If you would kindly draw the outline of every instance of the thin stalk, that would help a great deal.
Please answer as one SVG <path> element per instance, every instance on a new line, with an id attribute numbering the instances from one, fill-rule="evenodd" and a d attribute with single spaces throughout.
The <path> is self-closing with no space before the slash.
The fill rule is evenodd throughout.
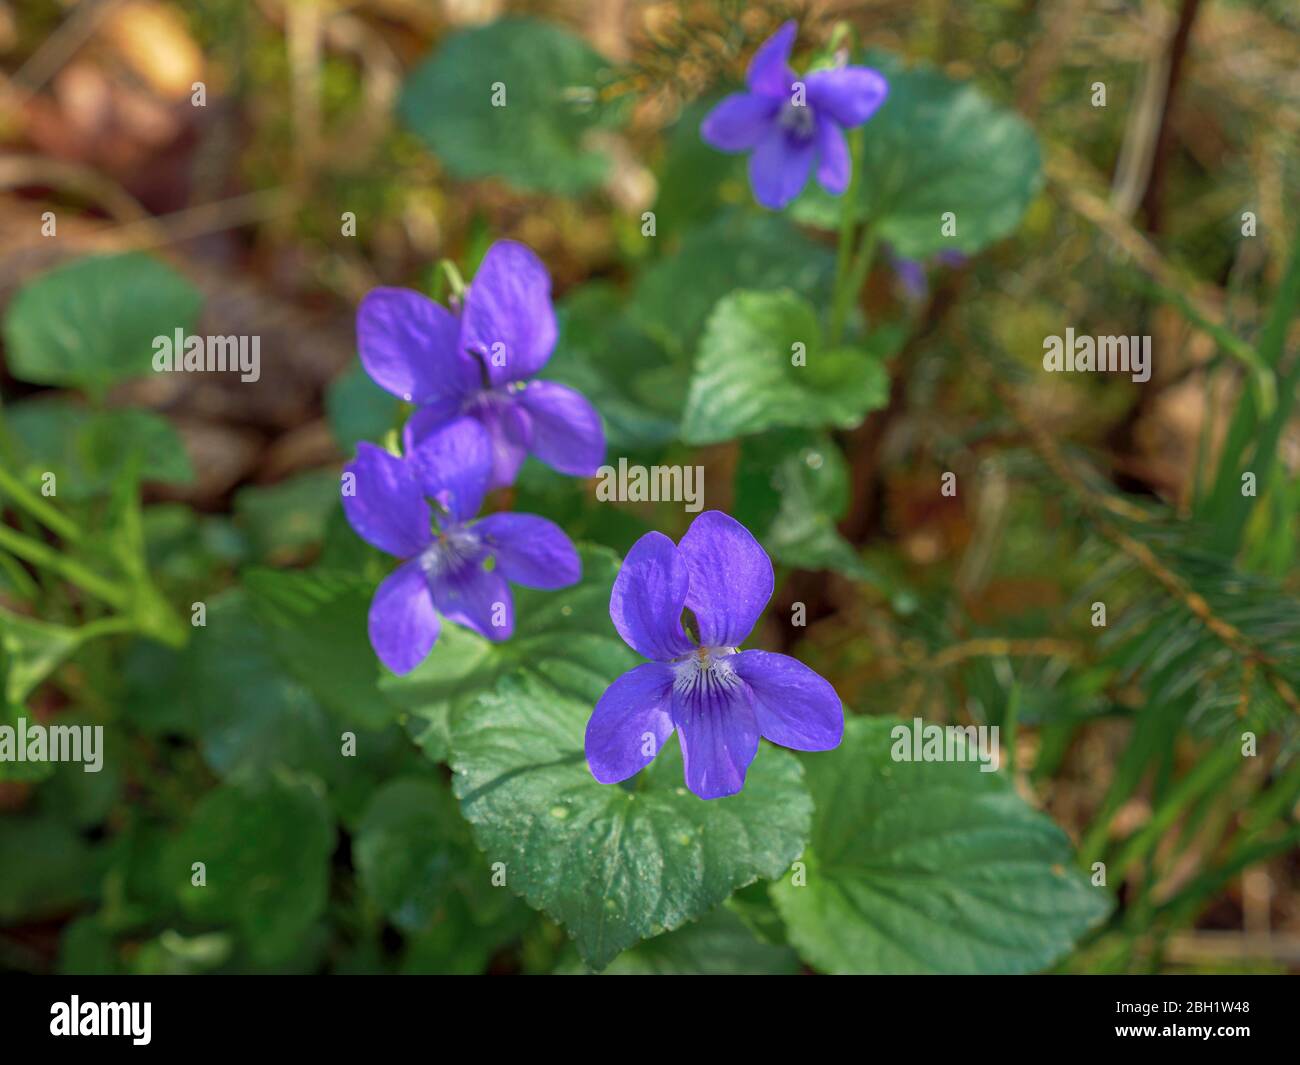
<path id="1" fill-rule="evenodd" d="M 21 508 L 65 541 L 74 543 L 81 539 L 81 530 L 74 522 L 21 482 L 11 471 L 0 465 L 0 493 L 6 496 L 17 506 Z"/>
<path id="2" fill-rule="evenodd" d="M 849 146 L 851 166 L 850 183 L 842 202 L 834 284 L 832 298 L 832 316 L 830 326 L 830 342 L 832 346 L 838 344 L 841 336 L 846 310 L 845 305 L 849 296 L 845 293 L 857 225 L 856 213 L 860 176 L 860 160 L 863 134 L 860 129 L 849 133 Z"/>
<path id="3" fill-rule="evenodd" d="M 453 301 L 462 301 L 467 287 L 455 263 L 449 259 L 442 259 L 438 264 L 450 287 L 450 295 Z"/>
<path id="4" fill-rule="evenodd" d="M 6 572 L 10 581 L 22 599 L 35 602 L 41 594 L 41 589 L 17 560 L 5 553 L 0 553 L 0 568 Z"/>
<path id="5" fill-rule="evenodd" d="M 96 574 L 78 562 L 40 542 L 27 537 L 8 526 L 0 523 L 0 547 L 36 566 L 44 567 L 99 598 L 117 609 L 125 609 L 128 603 L 128 596 L 125 590 L 114 583 Z"/>
<path id="6" fill-rule="evenodd" d="M 837 301 L 832 313 L 829 335 L 831 346 L 837 345 L 842 337 L 844 325 L 850 304 L 860 291 L 864 283 L 873 258 L 877 240 L 876 228 L 872 221 L 868 221 L 863 227 L 856 252 L 849 269 L 846 282 L 837 295 Z"/>

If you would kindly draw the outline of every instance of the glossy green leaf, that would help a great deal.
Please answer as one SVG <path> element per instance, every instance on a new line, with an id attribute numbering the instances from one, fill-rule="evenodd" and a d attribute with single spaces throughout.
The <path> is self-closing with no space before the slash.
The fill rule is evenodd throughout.
<path id="1" fill-rule="evenodd" d="M 323 913 L 328 893 L 330 855 L 334 846 L 334 829 L 325 800 L 309 778 L 276 774 L 230 781 L 205 795 L 196 806 L 185 829 L 170 848 L 170 870 L 182 908 L 193 920 L 237 928 L 253 958 L 270 962 L 293 951 L 308 928 Z M 205 863 L 206 887 L 192 883 L 195 862 Z"/>
<path id="2" fill-rule="evenodd" d="M 477 856 L 469 840 L 469 835 L 445 784 L 421 778 L 402 778 L 389 783 L 374 794 L 356 830 L 351 848 L 360 880 L 367 893 L 397 927 L 405 931 L 417 931 L 427 926 L 452 888 L 454 879 Z"/>
<path id="3" fill-rule="evenodd" d="M 338 720 L 377 729 L 395 719 L 398 709 L 379 689 L 381 667 L 368 640 L 367 619 L 374 586 L 364 574 L 318 568 L 310 570 L 276 570 L 258 567 L 245 572 L 244 583 L 252 607 L 270 641 L 269 647 L 284 669 L 302 683 Z"/>
<path id="4" fill-rule="evenodd" d="M 767 944 L 756 938 L 742 920 L 724 906 L 678 930 L 650 940 L 619 955 L 604 971 L 606 975 L 790 975 L 800 972 L 799 958 L 791 948 Z M 562 972 L 578 972 L 583 968 L 576 960 L 561 968 Z"/>
<path id="5" fill-rule="evenodd" d="M 742 793 L 705 802 L 686 789 L 679 747 L 674 739 L 628 786 L 599 784 L 588 770 L 583 747 L 584 729 L 600 690 L 590 677 L 573 678 L 588 694 L 584 698 L 526 668 L 498 682 L 496 690 L 457 710 L 452 719 L 452 762 L 462 809 L 489 861 L 503 863 L 509 887 L 565 926 L 585 961 L 598 970 L 633 943 L 676 928 L 716 907 L 734 890 L 758 878 L 780 877 L 803 846 L 811 810 L 797 760 L 787 751 L 763 745 L 749 771 Z"/>
<path id="6" fill-rule="evenodd" d="M 658 193 L 654 207 L 656 219 L 656 239 L 670 239 L 687 231 L 687 227 L 703 223 L 721 207 L 723 189 L 733 190 L 738 197 L 748 200 L 750 196 L 746 174 L 746 162 L 743 155 L 720 152 L 707 143 L 700 134 L 700 125 L 703 119 L 723 97 L 719 95 L 709 99 L 697 101 L 684 109 L 680 117 L 666 133 L 666 153 L 659 176 Z"/>
<path id="7" fill-rule="evenodd" d="M 29 710 L 18 704 L 9 702 L 0 691 L 0 727 L 14 730 L 15 755 L 14 760 L 0 760 L 0 781 L 29 781 L 42 780 L 51 776 L 55 767 L 48 761 L 17 761 L 17 741 L 21 724 L 19 719 L 23 719 L 28 727 L 38 723 Z M 0 679 L 5 678 L 5 670 L 0 663 Z"/>
<path id="8" fill-rule="evenodd" d="M 18 471 L 34 490 L 41 490 L 45 473 L 53 473 L 56 498 L 76 502 L 106 494 L 116 480 L 126 473 L 129 463 L 136 463 L 135 471 L 140 480 L 185 485 L 194 481 L 194 471 L 183 442 L 167 420 L 147 411 L 130 409 L 93 411 L 65 399 L 40 397 L 7 407 L 4 416 L 20 450 Z"/>
<path id="9" fill-rule="evenodd" d="M 90 896 L 94 888 L 96 864 L 92 849 L 75 829 L 50 816 L 33 817 L 9 815 L 0 819 L 0 926 L 17 924 L 27 919 L 51 917 L 71 909 Z"/>
<path id="10" fill-rule="evenodd" d="M 891 730 L 912 727 L 892 720 L 851 718 L 842 745 L 834 752 L 806 756 L 805 763 L 817 813 L 800 886 L 789 875 L 771 889 L 792 943 L 816 968 L 835 973 L 1020 973 L 1044 970 L 1065 955 L 1083 934 L 1105 916 L 1111 904 L 1105 889 L 1092 887 L 1076 869 L 1068 839 L 1049 818 L 1028 806 L 998 773 L 985 773 L 973 762 L 893 761 Z"/>
<path id="11" fill-rule="evenodd" d="M 683 419 L 682 434 L 686 441 L 702 445 L 780 427 L 850 427 L 859 423 L 868 411 L 882 407 L 888 399 L 888 376 L 880 360 L 863 351 L 846 348 L 829 349 L 822 343 L 822 332 L 812 305 L 793 291 L 782 290 L 770 292 L 736 291 L 721 300 L 709 317 L 700 344 Z"/>
<path id="12" fill-rule="evenodd" d="M 585 285 L 568 296 L 559 307 L 560 337 L 555 351 L 542 375 L 577 389 L 596 407 L 604 420 L 610 456 L 620 449 L 659 446 L 672 440 L 677 434 L 678 413 L 685 396 L 688 377 L 681 365 L 672 363 L 655 343 L 630 324 L 623 312 L 621 297 L 612 285 L 599 282 Z"/>
<path id="13" fill-rule="evenodd" d="M 419 667 L 405 676 L 385 676 L 380 688 L 412 715 L 408 727 L 429 756 L 435 760 L 447 759 L 449 713 L 453 707 L 471 702 L 479 693 L 492 690 L 501 675 L 524 666 L 558 685 L 581 696 L 599 695 L 611 680 L 639 662 L 614 631 L 608 612 L 610 590 L 619 565 L 617 556 L 605 549 L 582 545 L 579 549 L 583 567 L 583 579 L 574 587 L 546 592 L 514 586 L 516 627 L 512 639 L 496 645 L 452 623 L 444 622 L 432 653 Z"/>
<path id="14" fill-rule="evenodd" d="M 838 446 L 827 435 L 800 430 L 780 430 L 745 439 L 737 472 L 733 516 L 752 530 L 775 561 L 801 569 L 835 571 L 855 579 L 868 579 L 870 572 L 850 543 L 841 536 L 835 524 L 844 514 L 849 498 L 848 467 Z"/>
<path id="15" fill-rule="evenodd" d="M 945 249 L 971 254 L 1012 232 L 1042 185 L 1040 149 L 1031 127 L 1013 110 L 993 102 L 972 84 L 953 80 L 927 65 L 906 69 L 894 56 L 873 52 L 862 61 L 883 71 L 890 81 L 889 97 L 878 113 L 861 129 L 862 155 L 855 180 L 857 217 L 875 221 L 878 233 L 902 257 L 922 260 Z M 798 220 L 833 229 L 839 226 L 843 203 L 812 182 L 791 211 Z M 941 225 L 946 211 L 955 214 L 956 233 L 946 236 Z"/>
<path id="16" fill-rule="evenodd" d="M 63 975 L 120 975 L 122 970 L 113 937 L 95 915 L 78 917 L 66 925 L 61 935 L 58 965 L 58 972 Z"/>
<path id="17" fill-rule="evenodd" d="M 190 333 L 202 304 L 201 294 L 175 269 L 150 256 L 138 253 L 81 258 L 39 276 L 20 289 L 4 318 L 4 338 L 9 369 L 16 378 L 40 384 L 81 387 L 100 394 L 117 381 L 153 373 L 154 337 L 172 337 L 178 328 Z"/>
<path id="18" fill-rule="evenodd" d="M 531 18 L 510 18 L 454 33 L 405 80 L 398 108 L 402 120 L 431 148 L 450 173 L 460 179 L 500 177 L 519 188 L 574 195 L 597 185 L 605 175 L 609 161 L 590 146 L 590 134 L 615 122 L 617 114 L 600 101 L 598 91 L 607 63 L 580 38 L 559 26 Z"/>
<path id="19" fill-rule="evenodd" d="M 645 270 L 637 282 L 629 311 L 636 325 L 670 351 L 684 358 L 694 354 L 699 334 L 716 303 L 735 289 L 788 289 L 821 303 L 828 297 L 834 273 L 834 254 L 828 247 L 810 240 L 784 217 L 768 213 L 733 211 L 685 234 L 676 250 Z"/>
<path id="20" fill-rule="evenodd" d="M 502 899 L 503 904 L 492 915 L 482 916 L 462 894 L 451 894 L 441 912 L 440 920 L 426 931 L 409 938 L 401 969 L 402 974 L 482 975 L 494 953 L 521 935 L 529 926 L 539 922 L 539 917 L 504 887 L 486 889 Z"/>
<path id="21" fill-rule="evenodd" d="M 345 372 L 331 383 L 326 393 L 325 406 L 331 430 L 341 449 L 346 453 L 353 453 L 358 442 L 363 440 L 378 441 L 395 425 L 399 400 L 375 384 L 366 373 L 359 360 L 354 360 Z"/>
<path id="22" fill-rule="evenodd" d="M 322 540 L 331 515 L 339 510 L 340 476 L 335 470 L 309 470 L 272 485 L 255 485 L 242 488 L 235 496 L 234 505 L 236 524 L 248 537 L 255 555 L 260 561 L 283 562 L 297 559 Z"/>
<path id="23" fill-rule="evenodd" d="M 139 692 L 131 702 L 154 699 L 161 705 L 133 710 L 166 729 L 178 711 L 191 716 L 205 762 L 219 775 L 227 776 L 237 771 L 268 772 L 280 766 L 314 770 L 325 776 L 340 759 L 340 738 L 316 698 L 275 659 L 270 639 L 241 590 L 231 590 L 207 603 L 206 626 L 196 628 L 190 644 L 170 675 L 155 672 L 167 664 L 141 660 L 128 678 Z"/>

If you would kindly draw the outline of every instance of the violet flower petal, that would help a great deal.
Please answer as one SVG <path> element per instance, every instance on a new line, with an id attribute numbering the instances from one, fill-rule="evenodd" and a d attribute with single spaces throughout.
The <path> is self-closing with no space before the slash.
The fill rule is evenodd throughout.
<path id="1" fill-rule="evenodd" d="M 807 101 L 818 114 L 828 116 L 841 126 L 852 128 L 867 122 L 884 103 L 888 94 L 888 84 L 884 76 L 874 69 L 857 66 L 848 66 L 811 72 L 806 77 Z"/>
<path id="2" fill-rule="evenodd" d="M 512 399 L 500 399 L 475 407 L 470 413 L 487 428 L 491 443 L 492 465 L 489 488 L 505 487 L 513 484 L 520 468 L 527 456 L 531 435 L 531 425 L 527 411 Z"/>
<path id="3" fill-rule="evenodd" d="M 372 599 L 368 617 L 368 631 L 371 644 L 380 660 L 393 672 L 400 675 L 408 673 L 422 662 L 434 645 L 439 635 L 440 625 L 434 609 L 434 603 L 421 561 L 418 557 L 401 565 L 380 583 Z"/>
<path id="4" fill-rule="evenodd" d="M 456 522 L 466 521 L 478 513 L 487 490 L 492 467 L 492 447 L 488 432 L 479 421 L 470 417 L 462 417 L 445 424 L 427 434 L 408 456 L 411 468 L 424 494 L 435 499 L 445 507 Z"/>
<path id="5" fill-rule="evenodd" d="M 606 444 L 604 430 L 600 415 L 585 397 L 573 389 L 555 382 L 534 380 L 515 395 L 516 401 L 528 412 L 530 429 L 529 450 L 538 459 L 560 472 L 572 476 L 594 476 L 604 460 Z"/>
<path id="6" fill-rule="evenodd" d="M 702 139 L 716 149 L 726 152 L 748 151 L 755 147 L 769 128 L 781 104 L 776 98 L 750 93 L 736 93 L 726 97 L 711 110 L 701 123 L 700 132 Z"/>
<path id="7" fill-rule="evenodd" d="M 749 650 L 730 657 L 726 660 L 751 689 L 755 717 L 761 735 L 780 745 L 802 751 L 816 751 L 832 749 L 840 743 L 845 728 L 842 704 L 831 684 L 803 663 L 787 655 L 759 650 Z"/>
<path id="8" fill-rule="evenodd" d="M 510 582 L 538 589 L 556 589 L 575 584 L 581 577 L 581 561 L 573 544 L 561 528 L 552 521 L 536 515 L 508 512 L 502 512 L 487 516 L 473 525 L 473 532 L 481 537 L 486 550 L 495 558 L 497 570 Z"/>
<path id="9" fill-rule="evenodd" d="M 816 120 L 816 139 L 818 158 L 816 176 L 819 183 L 832 195 L 841 195 L 847 190 L 851 176 L 851 160 L 848 145 L 841 129 L 835 122 L 819 115 Z"/>
<path id="10" fill-rule="evenodd" d="M 750 633 L 770 598 L 774 587 L 774 573 L 769 557 L 746 527 L 723 512 L 713 510 L 700 513 L 681 540 L 677 550 L 689 573 L 689 590 L 685 603 L 694 613 L 699 626 L 700 644 L 710 647 L 734 647 L 740 645 Z"/>
<path id="11" fill-rule="evenodd" d="M 661 532 L 650 532 L 641 537 L 628 552 L 613 585 L 610 602 L 610 615 L 616 630 L 628 645 L 644 657 L 665 662 L 692 651 L 694 646 L 681 628 L 681 613 L 688 594 L 689 571 L 675 544 Z"/>
<path id="12" fill-rule="evenodd" d="M 462 397 L 456 396 L 442 399 L 419 407 L 413 411 L 404 426 L 402 431 L 403 453 L 409 455 L 417 448 L 422 441 L 434 432 L 462 415 L 462 411 L 465 401 Z"/>
<path id="13" fill-rule="evenodd" d="M 483 555 L 475 561 L 468 561 L 452 570 L 432 575 L 430 581 L 435 606 L 441 615 L 495 642 L 505 641 L 513 634 L 514 618 L 513 598 L 505 577 L 497 570 L 485 570 L 482 565 Z M 501 620 L 501 625 L 494 624 L 494 620 Z"/>
<path id="14" fill-rule="evenodd" d="M 598 701 L 586 728 L 585 752 L 592 775 L 602 784 L 617 783 L 633 775 L 652 761 L 674 729 L 670 708 L 673 680 L 672 668 L 656 661 L 641 665 L 623 674 L 610 685 Z"/>
<path id="15" fill-rule="evenodd" d="M 816 152 L 817 144 L 815 137 L 796 138 L 778 124 L 773 124 L 749 157 L 748 168 L 750 183 L 756 199 L 762 206 L 775 210 L 783 208 L 798 196 L 806 184 Z"/>
<path id="16" fill-rule="evenodd" d="M 747 685 L 733 677 L 731 684 L 715 681 L 686 688 L 674 687 L 672 713 L 682 751 L 687 786 L 698 798 L 709 799 L 735 794 L 743 788 L 747 769 L 758 751 L 759 731 Z"/>
<path id="17" fill-rule="evenodd" d="M 788 97 L 794 75 L 789 65 L 789 58 L 797 32 L 796 20 L 788 20 L 757 49 L 750 62 L 746 76 L 746 83 L 752 92 L 771 97 Z"/>
<path id="18" fill-rule="evenodd" d="M 377 288 L 366 294 L 357 311 L 357 341 L 360 360 L 368 375 L 381 387 L 405 401 L 422 404 L 466 394 L 479 382 L 479 371 L 473 359 L 464 352 L 459 343 L 461 326 L 455 315 L 427 297 L 415 291 L 398 288 Z"/>
<path id="19" fill-rule="evenodd" d="M 499 241 L 489 248 L 465 298 L 460 337 L 462 349 L 474 352 L 481 357 L 491 384 L 495 387 L 534 376 L 549 359 L 557 338 L 557 323 L 551 300 L 551 282 L 545 266 L 531 249 L 514 241 Z"/>
<path id="20" fill-rule="evenodd" d="M 344 467 L 344 473 L 353 475 L 354 494 L 347 494 L 346 477 L 342 502 L 346 518 L 356 533 L 369 544 L 401 559 L 407 559 L 417 554 L 432 541 L 431 511 L 421 492 L 408 463 L 374 444 L 363 441 L 358 444 L 356 457 Z"/>

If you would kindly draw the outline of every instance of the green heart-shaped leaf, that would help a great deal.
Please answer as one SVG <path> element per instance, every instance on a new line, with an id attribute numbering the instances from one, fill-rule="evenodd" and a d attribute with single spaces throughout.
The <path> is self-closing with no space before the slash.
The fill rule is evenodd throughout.
<path id="1" fill-rule="evenodd" d="M 395 719 L 398 709 L 379 689 L 381 668 L 369 642 L 367 620 L 374 584 L 364 574 L 317 568 L 310 570 L 278 570 L 258 567 L 245 572 L 243 578 L 252 606 L 269 640 L 269 648 L 286 672 L 295 677 L 340 720 L 367 728 L 380 728 Z"/>
<path id="2" fill-rule="evenodd" d="M 650 766 L 625 786 L 599 784 L 591 774 L 584 755 L 584 730 L 596 699 L 582 699 L 526 667 L 500 681 L 494 691 L 457 710 L 451 722 L 456 794 L 490 863 L 502 862 L 508 886 L 567 927 L 586 963 L 598 970 L 635 942 L 679 927 L 713 909 L 733 891 L 757 879 L 781 876 L 803 845 L 811 812 L 798 761 L 789 752 L 763 744 L 750 770 L 742 793 L 705 802 L 686 790 L 679 746 L 671 741 Z"/>
<path id="3" fill-rule="evenodd" d="M 43 474 L 53 473 L 58 498 L 78 502 L 107 493 L 117 479 L 123 476 L 131 463 L 137 463 L 133 472 L 141 480 L 185 485 L 194 481 L 194 471 L 183 443 L 168 421 L 152 412 L 131 409 L 92 411 L 60 397 L 41 398 L 19 402 L 6 410 L 9 426 L 21 446 L 19 473 L 32 487 L 40 487 Z"/>
<path id="4" fill-rule="evenodd" d="M 580 38 L 553 24 L 526 18 L 511 18 L 455 33 L 405 81 L 398 109 L 404 123 L 431 147 L 451 174 L 466 180 L 498 175 L 519 188 L 567 194 L 579 193 L 601 182 L 608 168 L 608 159 L 590 148 L 587 135 L 616 121 L 616 110 L 603 105 L 597 92 L 608 64 Z"/>
<path id="5" fill-rule="evenodd" d="M 205 795 L 195 807 L 186 828 L 170 845 L 169 869 L 181 906 L 192 919 L 237 927 L 254 959 L 267 962 L 283 958 L 298 947 L 303 934 L 324 911 L 328 895 L 330 855 L 334 846 L 334 825 L 323 796 L 310 779 L 277 774 L 232 780 Z M 193 864 L 203 862 L 206 885 L 193 884 Z"/>
<path id="6" fill-rule="evenodd" d="M 411 712 L 408 728 L 431 758 L 440 762 L 448 757 L 448 718 L 452 707 L 472 701 L 479 693 L 492 690 L 500 676 L 524 666 L 580 698 L 597 699 L 609 682 L 639 662 L 614 631 L 609 615 L 609 593 L 619 566 L 618 556 L 606 549 L 585 545 L 579 547 L 584 576 L 576 586 L 548 592 L 514 586 L 516 629 L 511 639 L 497 645 L 452 623 L 444 623 L 432 653 L 418 668 L 403 677 L 387 676 L 380 686 L 394 702 Z"/>
<path id="7" fill-rule="evenodd" d="M 155 336 L 172 337 L 176 329 L 190 330 L 203 303 L 200 293 L 173 269 L 147 255 L 134 253 L 79 259 L 37 277 L 22 288 L 10 306 L 3 322 L 8 367 L 16 378 L 42 384 L 81 387 L 100 394 L 117 381 L 151 373 Z"/>
<path id="8" fill-rule="evenodd" d="M 735 291 L 720 300 L 710 316 L 701 339 L 683 421 L 682 436 L 688 442 L 702 445 L 778 427 L 850 427 L 859 423 L 867 411 L 883 406 L 888 399 L 888 376 L 881 361 L 863 350 L 823 348 L 821 330 L 813 307 L 804 298 L 786 289 L 772 292 Z"/>
<path id="9" fill-rule="evenodd" d="M 871 574 L 851 544 L 840 535 L 836 525 L 848 506 L 848 469 L 842 453 L 828 435 L 801 430 L 779 430 L 749 438 L 744 442 L 736 475 L 734 516 L 754 532 L 774 560 L 806 570 L 833 570 L 855 579 L 867 579 Z"/>
<path id="10" fill-rule="evenodd" d="M 701 329 L 717 302 L 737 288 L 761 290 L 785 288 L 804 296 L 823 298 L 829 293 L 835 266 L 832 250 L 806 237 L 783 216 L 764 213 L 732 211 L 703 226 L 686 231 L 675 253 L 662 258 L 642 272 L 633 293 L 629 313 L 638 327 L 670 351 L 684 358 L 694 353 Z"/>
<path id="11" fill-rule="evenodd" d="M 869 53 L 861 62 L 881 70 L 889 80 L 889 97 L 876 115 L 861 130 L 862 150 L 854 180 L 856 217 L 874 220 L 880 237 L 901 257 L 921 260 L 946 249 L 971 254 L 1012 232 L 1042 184 L 1040 149 L 1033 131 L 1018 114 L 991 101 L 970 83 L 954 81 L 931 67 L 904 68 L 896 58 L 883 53 Z M 798 220 L 827 228 L 839 226 L 843 202 L 812 182 L 791 211 Z M 955 215 L 955 233 L 945 233 L 943 223 L 947 211 Z"/>
<path id="12" fill-rule="evenodd" d="M 791 876 L 772 886 L 773 897 L 786 923 L 790 941 L 811 964 L 833 973 L 1021 973 L 1045 969 L 1069 951 L 1076 940 L 1109 912 L 1109 896 L 1077 873 L 1067 838 L 1048 817 L 1030 808 L 1003 779 L 970 762 L 893 761 L 893 731 L 913 726 L 889 720 L 856 718 L 848 721 L 845 739 L 837 750 L 805 759 L 817 815 L 800 885 Z"/>
<path id="13" fill-rule="evenodd" d="M 409 777 L 394 780 L 373 794 L 353 838 L 352 851 L 360 880 L 367 893 L 399 928 L 411 933 L 427 927 L 453 886 L 453 879 L 477 856 L 469 840 L 469 832 L 445 783 Z"/>
<path id="14" fill-rule="evenodd" d="M 619 955 L 604 972 L 609 975 L 791 975 L 799 972 L 799 961 L 794 951 L 787 947 L 763 942 L 728 907 L 721 907 L 678 930 L 648 941 Z M 576 958 L 561 965 L 558 971 L 562 973 L 581 973 L 582 967 Z"/>

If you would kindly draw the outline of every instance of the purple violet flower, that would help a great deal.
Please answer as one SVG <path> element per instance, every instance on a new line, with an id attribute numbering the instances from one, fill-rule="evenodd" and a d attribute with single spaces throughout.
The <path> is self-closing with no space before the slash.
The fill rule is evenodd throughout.
<path id="1" fill-rule="evenodd" d="M 924 299 L 928 294 L 928 279 L 924 263 L 919 260 L 890 256 L 896 278 L 900 284 L 906 297 L 915 302 Z"/>
<path id="2" fill-rule="evenodd" d="M 775 582 L 769 556 L 744 526 L 719 510 L 700 513 L 677 546 L 661 532 L 646 533 L 630 549 L 611 591 L 610 612 L 615 628 L 631 648 L 650 660 L 615 679 L 599 700 L 586 728 L 585 749 L 591 772 L 600 783 L 618 783 L 648 766 L 674 730 L 678 732 L 688 788 L 702 799 L 739 793 L 762 736 L 775 743 L 801 751 L 828 750 L 840 744 L 844 726 L 842 705 L 830 683 L 791 656 L 759 650 L 738 651 L 770 599 Z M 698 625 L 699 647 L 687 636 L 680 623 L 684 606 L 692 612 Z"/>
<path id="3" fill-rule="evenodd" d="M 483 424 L 493 445 L 490 489 L 510 485 L 528 453 L 563 473 L 575 476 L 594 476 L 604 459 L 605 441 L 600 415 L 580 393 L 557 382 L 530 380 L 549 360 L 557 339 L 557 324 L 550 296 L 550 279 L 540 259 L 526 245 L 501 240 L 490 246 L 457 314 L 415 291 L 398 288 L 377 288 L 366 295 L 358 309 L 357 330 L 360 359 L 369 376 L 384 389 L 417 407 L 405 429 L 406 447 L 414 446 L 436 429 L 466 414 Z"/>
<path id="4" fill-rule="evenodd" d="M 745 78 L 749 91 L 726 96 L 703 120 L 700 134 L 707 143 L 724 152 L 751 152 L 748 168 L 751 186 L 760 205 L 779 210 L 800 195 L 815 164 L 817 181 L 832 195 L 842 195 L 849 185 L 852 163 L 843 130 L 865 124 L 883 103 L 889 90 L 885 77 L 876 70 L 856 65 L 815 71 L 798 81 L 787 63 L 798 27 L 791 19 L 758 48 L 751 61 Z"/>
<path id="5" fill-rule="evenodd" d="M 897 256 L 890 249 L 887 254 L 896 278 L 900 285 L 907 300 L 918 303 L 929 295 L 929 282 L 926 262 Z M 928 265 L 935 265 L 956 268 L 962 266 L 968 259 L 962 252 L 951 249 L 946 249 L 939 252 L 928 261 Z"/>
<path id="6" fill-rule="evenodd" d="M 345 514 L 354 531 L 370 544 L 404 561 L 377 588 L 369 610 L 368 628 L 371 644 L 380 660 L 396 674 L 410 673 L 428 654 L 439 636 L 439 614 L 498 643 L 513 634 L 513 601 L 508 581 L 534 588 L 555 589 L 575 583 L 581 576 L 580 558 L 566 534 L 550 520 L 528 514 L 494 513 L 472 522 L 485 496 L 492 465 L 491 441 L 487 430 L 475 419 L 464 416 L 433 431 L 403 459 L 365 441 L 344 471 L 354 475 L 355 493 L 342 496 Z"/>

